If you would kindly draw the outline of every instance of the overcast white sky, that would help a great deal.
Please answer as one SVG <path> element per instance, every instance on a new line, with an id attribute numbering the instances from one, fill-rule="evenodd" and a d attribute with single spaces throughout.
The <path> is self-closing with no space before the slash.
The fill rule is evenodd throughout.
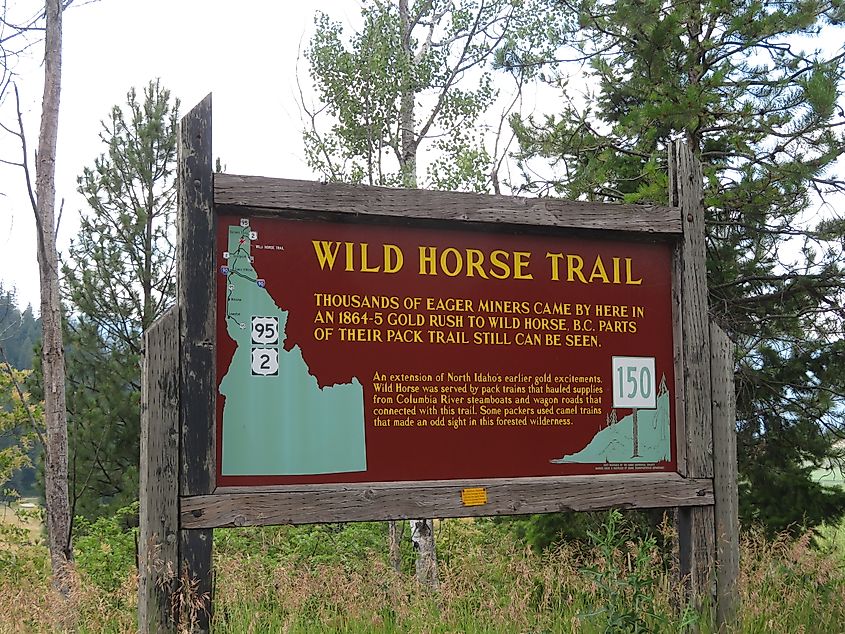
<path id="1" fill-rule="evenodd" d="M 97 134 L 112 105 L 124 103 L 127 91 L 158 77 L 182 103 L 183 114 L 209 93 L 213 93 L 213 152 L 223 160 L 228 172 L 295 178 L 313 178 L 302 157 L 301 124 L 296 98 L 296 70 L 298 49 L 305 46 L 312 29 L 314 11 L 321 9 L 342 22 L 355 22 L 361 4 L 355 0 L 307 0 L 303 2 L 274 2 L 265 0 L 100 0 L 90 5 L 78 0 L 64 13 L 63 85 L 57 165 L 57 204 L 65 198 L 59 245 L 64 248 L 76 232 L 78 212 L 86 204 L 76 192 L 76 178 L 103 150 Z M 16 287 L 21 305 L 31 304 L 38 311 L 38 282 L 33 215 L 24 189 L 21 170 L 0 165 L 0 280 L 5 288 Z M 18 68 L 30 148 L 35 147 L 40 114 L 43 45 L 33 47 L 31 62 Z M 17 160 L 21 153 L 14 138 L 4 134 L 0 138 L 0 157 Z M 38 5 L 29 0 L 12 1 L 17 11 L 25 4 Z M 9 110 L 2 111 L 8 126 Z"/>
<path id="2" fill-rule="evenodd" d="M 228 172 L 294 178 L 314 178 L 303 158 L 301 136 L 302 123 L 297 102 L 297 57 L 313 31 L 313 14 L 319 9 L 353 28 L 359 24 L 360 0 L 306 0 L 302 1 L 237 0 L 77 0 L 64 14 L 63 84 L 57 167 L 57 205 L 65 200 L 58 244 L 63 250 L 77 231 L 79 212 L 86 203 L 76 192 L 76 177 L 104 150 L 98 136 L 101 121 L 115 104 L 124 104 L 127 91 L 134 86 L 140 89 L 151 79 L 160 78 L 173 95 L 181 99 L 183 114 L 209 93 L 213 93 L 213 154 L 221 158 Z M 15 286 L 21 306 L 31 302 L 37 313 L 39 292 L 33 216 L 23 184 L 21 169 L 0 165 L 0 283 L 7 289 Z M 36 145 L 40 113 L 43 46 L 39 43 L 31 49 L 31 59 L 17 68 L 30 150 Z M 21 154 L 15 138 L 0 132 L 0 159 L 17 160 Z M 22 16 L 33 15 L 40 0 L 10 0 L 11 8 Z M 827 32 L 812 45 L 840 46 L 839 34 Z M 13 122 L 9 98 L 0 114 L 6 126 Z M 546 95 L 534 94 L 533 104 L 555 102 Z M 305 63 L 300 64 L 304 82 L 308 81 Z"/>

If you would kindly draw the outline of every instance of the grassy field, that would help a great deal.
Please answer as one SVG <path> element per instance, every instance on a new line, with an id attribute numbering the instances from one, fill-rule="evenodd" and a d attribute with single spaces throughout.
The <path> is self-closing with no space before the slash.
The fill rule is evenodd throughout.
<path id="1" fill-rule="evenodd" d="M 4 505 L 0 506 L 0 525 L 9 526 L 25 530 L 28 534 L 31 541 L 37 541 L 40 537 L 43 524 L 42 519 L 42 511 L 37 504 L 37 499 L 22 498 L 21 500 L 10 505 Z"/>
<path id="2" fill-rule="evenodd" d="M 440 589 L 435 594 L 420 589 L 412 578 L 413 552 L 405 550 L 405 569 L 399 575 L 386 563 L 386 530 L 383 524 L 365 524 L 220 530 L 215 532 L 215 632 L 336 632 L 457 633 L 682 632 L 694 626 L 704 633 L 713 631 L 708 613 L 690 608 L 666 553 L 657 545 L 671 535 L 637 538 L 624 520 L 614 514 L 590 544 L 567 544 L 540 554 L 524 547 L 506 528 L 487 521 L 471 522 L 443 521 L 439 531 Z M 49 583 L 47 554 L 42 545 L 23 539 L 0 551 L 0 597 L 15 610 L 0 610 L 0 632 L 132 632 L 136 630 L 135 537 L 119 517 L 79 526 L 73 591 L 68 599 L 57 597 Z M 833 531 L 814 548 L 810 538 L 767 540 L 759 535 L 744 535 L 739 593 L 742 609 L 732 632 L 765 633 L 845 633 L 845 552 L 840 532 Z"/>

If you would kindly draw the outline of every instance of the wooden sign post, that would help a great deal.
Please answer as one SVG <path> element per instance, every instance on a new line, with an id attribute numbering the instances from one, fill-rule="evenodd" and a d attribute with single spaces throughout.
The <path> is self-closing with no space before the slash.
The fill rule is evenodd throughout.
<path id="1" fill-rule="evenodd" d="M 207 631 L 213 607 L 212 529 L 236 526 L 581 511 L 615 508 L 677 508 L 680 564 L 696 597 L 718 596 L 719 619 L 730 620 L 736 571 L 736 472 L 731 343 L 708 321 L 700 170 L 683 146 L 672 148 L 673 207 L 625 205 L 380 188 L 212 174 L 210 95 L 184 118 L 180 127 L 178 305 L 147 331 L 142 425 L 139 623 L 142 631 L 173 631 L 180 619 Z"/>

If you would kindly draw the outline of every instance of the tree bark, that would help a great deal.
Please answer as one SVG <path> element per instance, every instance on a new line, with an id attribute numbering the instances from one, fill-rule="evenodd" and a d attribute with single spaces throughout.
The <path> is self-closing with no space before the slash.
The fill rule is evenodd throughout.
<path id="1" fill-rule="evenodd" d="M 401 47 L 404 60 L 404 73 L 399 112 L 400 140 L 400 154 L 399 161 L 403 187 L 412 188 L 417 188 L 416 161 L 416 155 L 417 141 L 415 137 L 414 104 L 415 97 L 412 68 L 414 61 L 411 38 L 411 26 L 408 0 L 399 0 L 400 28 Z"/>
<path id="2" fill-rule="evenodd" d="M 416 566 L 416 578 L 419 583 L 430 590 L 435 591 L 439 589 L 439 578 L 435 544 L 433 519 L 421 519 L 419 520 L 411 520 L 413 543 L 417 551 Z"/>
<path id="3" fill-rule="evenodd" d="M 390 520 L 388 524 L 388 536 L 389 556 L 391 565 L 397 573 L 401 573 L 401 532 L 402 534 L 401 522 L 397 520 Z"/>
<path id="4" fill-rule="evenodd" d="M 405 74 L 400 103 L 399 117 L 401 150 L 400 167 L 404 187 L 417 188 L 417 169 L 416 153 L 418 145 L 414 128 L 415 123 L 414 116 L 415 94 L 412 82 L 414 58 L 411 37 L 412 28 L 408 0 L 399 0 L 400 30 L 401 45 L 405 68 Z M 428 519 L 410 520 L 412 538 L 416 553 L 416 575 L 419 583 L 433 590 L 439 587 L 433 521 Z"/>
<path id="5" fill-rule="evenodd" d="M 38 235 L 38 258 L 41 287 L 42 359 L 47 444 L 46 448 L 45 491 L 49 545 L 54 583 L 64 593 L 68 592 L 67 564 L 72 558 L 68 488 L 68 448 L 65 391 L 65 371 L 62 332 L 62 318 L 59 288 L 59 268 L 55 237 L 55 166 L 61 84 L 62 8 L 60 0 L 46 0 L 45 5 L 46 12 L 45 57 L 44 62 L 45 76 L 36 170 L 36 223 Z"/>

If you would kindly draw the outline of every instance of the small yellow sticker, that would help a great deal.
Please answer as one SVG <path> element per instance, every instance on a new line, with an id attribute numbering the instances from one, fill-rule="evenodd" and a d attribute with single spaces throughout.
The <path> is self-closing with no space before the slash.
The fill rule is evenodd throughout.
<path id="1" fill-rule="evenodd" d="M 487 504 L 488 500 L 486 488 L 476 487 L 474 488 L 465 488 L 461 490 L 461 499 L 464 506 L 478 506 Z"/>

